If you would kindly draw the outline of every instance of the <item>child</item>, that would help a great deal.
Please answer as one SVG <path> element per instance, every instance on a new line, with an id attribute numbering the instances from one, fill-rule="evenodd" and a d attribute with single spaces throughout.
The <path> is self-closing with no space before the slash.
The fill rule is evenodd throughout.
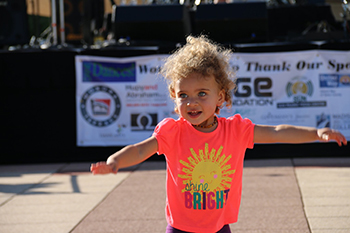
<path id="1" fill-rule="evenodd" d="M 228 106 L 232 104 L 232 91 L 235 87 L 230 69 L 229 60 L 231 52 L 213 43 L 204 36 L 196 37 L 189 36 L 185 45 L 168 58 L 162 70 L 164 77 L 168 80 L 170 95 L 175 103 L 175 110 L 180 116 L 178 120 L 169 118 L 165 119 L 158 124 L 152 137 L 134 145 L 129 145 L 109 157 L 106 162 L 101 162 L 91 165 L 91 170 L 93 174 L 117 173 L 118 169 L 138 164 L 156 153 L 165 155 L 167 164 L 167 176 L 166 185 L 167 191 L 166 214 L 168 225 L 166 232 L 218 232 L 225 233 L 230 232 L 229 224 L 237 221 L 241 197 L 243 162 L 245 152 L 247 148 L 253 148 L 254 143 L 303 143 L 317 140 L 324 141 L 336 140 L 339 146 L 348 144 L 345 137 L 337 131 L 328 128 L 318 129 L 310 127 L 300 127 L 288 125 L 271 126 L 254 124 L 248 119 L 244 119 L 238 114 L 228 118 L 221 118 L 215 117 L 224 105 Z"/>

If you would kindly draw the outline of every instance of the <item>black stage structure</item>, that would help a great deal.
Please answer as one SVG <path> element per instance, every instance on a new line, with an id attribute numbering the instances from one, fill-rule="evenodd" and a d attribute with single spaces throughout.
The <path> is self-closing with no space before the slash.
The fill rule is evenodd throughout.
<path id="1" fill-rule="evenodd" d="M 178 45 L 183 43 L 186 35 L 190 33 L 194 34 L 207 33 L 209 37 L 237 52 L 270 52 L 297 51 L 317 49 L 328 50 L 350 50 L 350 42 L 341 27 L 330 13 L 328 5 L 267 7 L 259 3 L 256 7 L 261 10 L 244 14 L 238 12 L 249 11 L 246 4 L 242 4 L 234 16 L 230 16 L 228 8 L 235 4 L 217 5 L 199 5 L 196 11 L 197 15 L 180 5 L 176 6 L 177 14 L 168 13 L 155 16 L 159 6 L 143 6 L 136 9 L 143 10 L 149 7 L 153 13 L 146 16 L 144 21 L 139 17 L 131 17 L 142 13 L 134 11 L 130 13 L 131 6 L 117 7 L 126 14 L 120 13 L 115 24 L 110 28 L 118 38 L 130 37 L 125 40 L 118 40 L 98 48 L 89 45 L 73 46 L 51 46 L 46 49 L 28 46 L 18 47 L 12 51 L 6 49 L 0 50 L 0 81 L 2 106 L 1 110 L 2 128 L 2 137 L 1 141 L 3 152 L 0 158 L 0 163 L 35 163 L 96 161 L 105 159 L 121 147 L 76 147 L 76 104 L 75 55 L 88 55 L 114 57 L 126 57 L 159 54 L 170 54 Z M 271 145 L 255 145 L 255 149 L 247 151 L 246 158 L 273 158 L 327 156 L 350 156 L 350 147 L 339 147 L 334 143 L 311 143 L 298 145 L 277 144 Z M 297 24 L 282 28 L 280 17 L 287 19 L 293 16 L 296 12 L 308 14 L 304 19 L 300 18 Z M 325 20 L 334 28 L 326 33 L 311 29 L 312 25 Z M 142 37 L 146 31 L 137 30 L 137 25 L 148 28 L 148 32 L 153 30 L 154 34 Z M 171 27 L 177 27 L 176 35 L 164 28 L 168 19 Z M 230 28 L 235 25 L 245 24 L 249 30 Z M 221 14 L 206 14 L 215 8 L 220 9 Z M 152 160 L 163 159 L 162 156 L 151 156 Z M 234 34 L 236 30 L 240 30 L 241 35 Z M 204 15 L 212 15 L 205 19 Z M 307 16 L 313 19 L 306 20 Z M 189 25 L 187 19 L 191 19 Z M 199 13 L 202 9 L 204 14 Z M 176 37 L 176 41 L 171 40 Z"/>

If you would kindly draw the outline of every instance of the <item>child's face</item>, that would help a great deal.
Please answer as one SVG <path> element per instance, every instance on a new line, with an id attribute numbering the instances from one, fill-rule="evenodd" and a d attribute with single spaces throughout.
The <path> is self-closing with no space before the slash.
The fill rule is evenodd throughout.
<path id="1" fill-rule="evenodd" d="M 175 93 L 175 101 L 180 115 L 194 125 L 198 125 L 206 121 L 208 122 L 212 122 L 214 117 L 215 111 L 217 106 L 221 106 L 224 101 L 224 90 L 219 90 L 217 82 L 215 80 L 214 76 L 203 77 L 197 73 L 193 73 L 186 78 L 177 81 L 174 86 Z"/>

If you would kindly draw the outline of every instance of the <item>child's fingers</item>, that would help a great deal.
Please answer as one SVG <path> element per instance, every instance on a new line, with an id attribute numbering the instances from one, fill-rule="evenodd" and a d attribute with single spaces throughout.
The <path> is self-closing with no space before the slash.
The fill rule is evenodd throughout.
<path id="1" fill-rule="evenodd" d="M 90 169 L 90 170 L 94 175 L 97 174 L 108 174 L 110 173 L 117 174 L 118 170 L 116 166 L 115 165 L 113 166 L 109 165 L 105 162 L 98 162 L 94 164 L 91 164 Z"/>
<path id="2" fill-rule="evenodd" d="M 340 146 L 342 146 L 342 144 L 345 145 L 347 144 L 347 140 L 346 140 L 345 136 L 343 136 L 340 132 L 336 131 L 333 131 L 330 136 L 330 139 L 334 139 L 338 144 Z"/>
<path id="3" fill-rule="evenodd" d="M 97 162 L 99 163 L 91 164 L 90 170 L 94 175 L 97 174 L 104 174 L 109 172 L 107 171 L 105 162 Z"/>
<path id="4" fill-rule="evenodd" d="M 90 171 L 92 171 L 96 169 L 100 166 L 101 166 L 101 162 L 97 162 L 99 163 L 95 163 L 91 164 L 90 169 Z"/>
<path id="5" fill-rule="evenodd" d="M 344 135 L 343 136 L 340 132 L 336 131 L 332 130 L 334 131 L 326 132 L 323 134 L 322 135 L 322 139 L 326 141 L 335 140 L 339 146 L 346 145 L 347 145 L 347 141 Z"/>
<path id="6" fill-rule="evenodd" d="M 343 145 L 347 145 L 347 140 L 344 136 Z"/>
<path id="7" fill-rule="evenodd" d="M 96 169 L 96 164 L 91 164 L 90 169 L 91 173 L 92 172 Z"/>
<path id="8" fill-rule="evenodd" d="M 347 141 L 344 135 L 340 134 L 339 136 L 338 134 L 338 144 L 340 147 L 343 143 L 343 145 L 347 145 Z"/>

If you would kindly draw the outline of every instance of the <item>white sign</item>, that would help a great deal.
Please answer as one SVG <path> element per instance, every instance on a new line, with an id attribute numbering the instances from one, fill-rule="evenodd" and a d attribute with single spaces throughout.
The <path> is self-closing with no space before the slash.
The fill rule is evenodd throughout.
<path id="1" fill-rule="evenodd" d="M 250 119 L 255 123 L 272 125 L 283 124 L 310 126 L 319 128 L 328 127 L 339 130 L 350 140 L 350 51 L 325 51 L 313 50 L 309 51 L 274 53 L 235 53 L 231 60 L 231 64 L 237 73 L 236 77 L 237 89 L 234 94 L 232 108 L 224 108 L 219 115 L 227 117 L 237 113 Z M 167 55 L 150 56 L 123 58 L 111 58 L 88 56 L 76 56 L 77 106 L 77 146 L 123 146 L 143 140 L 151 135 L 157 123 L 166 117 L 176 118 L 173 102 L 169 97 L 167 86 L 163 78 L 158 73 Z"/>
<path id="2" fill-rule="evenodd" d="M 159 121 L 166 117 L 170 117 L 173 107 L 173 103 L 168 96 L 166 83 L 158 73 L 165 56 L 158 56 L 136 57 L 122 59 L 87 56 L 76 56 L 76 66 L 77 88 L 76 96 L 77 104 L 77 146 L 120 146 L 138 142 L 152 135 L 154 128 Z"/>

